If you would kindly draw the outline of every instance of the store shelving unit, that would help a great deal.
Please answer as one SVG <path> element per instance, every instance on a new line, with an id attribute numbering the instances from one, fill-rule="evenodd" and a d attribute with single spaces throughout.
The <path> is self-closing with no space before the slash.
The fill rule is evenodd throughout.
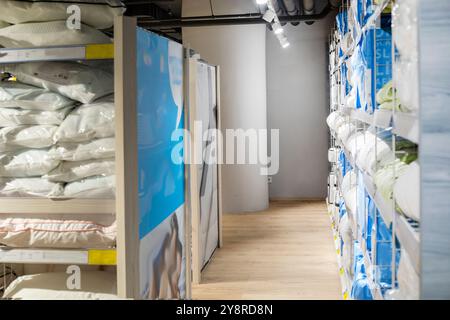
<path id="1" fill-rule="evenodd" d="M 421 241 L 423 229 L 419 223 L 407 218 L 396 210 L 394 200 L 386 200 L 377 189 L 372 177 L 358 166 L 356 161 L 339 138 L 336 132 L 331 132 L 330 138 L 333 146 L 338 146 L 344 153 L 348 161 L 358 175 L 362 175 L 363 186 L 366 192 L 373 201 L 383 221 L 388 225 L 392 224 L 392 238 L 398 240 L 401 247 L 408 253 L 417 274 L 422 275 L 421 259 L 423 255 Z M 360 109 L 350 109 L 345 104 L 345 90 L 340 89 L 336 90 L 337 94 L 333 94 L 332 88 L 332 100 L 330 111 L 338 111 L 347 121 L 352 123 L 361 131 L 369 129 L 377 135 L 388 131 L 393 134 L 393 150 L 394 158 L 397 151 L 395 145 L 396 137 L 408 140 L 421 146 L 421 127 L 422 119 L 416 115 L 388 110 L 376 109 L 372 114 Z M 377 25 L 382 13 L 392 1 L 387 0 L 380 3 L 375 9 L 365 25 L 359 30 L 351 48 L 340 58 L 333 57 L 330 61 L 336 64 L 329 67 L 331 86 L 344 87 L 346 80 L 341 73 L 341 65 L 351 57 L 357 44 L 361 42 L 366 33 Z M 360 242 L 363 253 L 367 276 L 371 293 L 374 299 L 384 299 L 382 291 L 373 276 L 376 266 L 373 259 L 377 252 L 368 253 L 365 239 L 361 239 L 359 228 L 356 221 L 352 221 L 353 238 Z M 395 253 L 397 249 L 393 246 L 392 281 L 392 288 L 395 288 L 397 283 L 396 274 L 398 266 L 396 264 Z M 340 43 L 336 36 L 331 36 L 330 55 L 331 57 L 339 47 Z M 418 157 L 423 171 L 423 153 L 421 152 Z M 346 9 L 351 5 L 347 4 L 342 8 Z M 340 175 L 339 168 L 335 174 Z"/>

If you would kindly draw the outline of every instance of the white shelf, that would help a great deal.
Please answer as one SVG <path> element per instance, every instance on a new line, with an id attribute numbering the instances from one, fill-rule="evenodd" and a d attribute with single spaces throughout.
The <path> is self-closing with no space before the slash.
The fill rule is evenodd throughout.
<path id="1" fill-rule="evenodd" d="M 116 249 L 84 249 L 80 250 L 72 249 L 21 249 L 0 247 L 0 263 L 15 264 L 63 264 L 86 265 L 116 265 Z"/>
<path id="2" fill-rule="evenodd" d="M 419 143 L 419 123 L 418 119 L 415 115 L 407 113 L 398 112 L 394 114 L 393 121 L 393 132 L 398 135 L 408 140 L 417 144 Z"/>
<path id="3" fill-rule="evenodd" d="M 0 48 L 0 63 L 17 63 L 24 62 L 47 61 L 57 61 L 80 60 L 91 60 L 114 59 L 114 45 L 112 44 L 101 44 L 79 45 L 47 47 L 25 48 Z"/>

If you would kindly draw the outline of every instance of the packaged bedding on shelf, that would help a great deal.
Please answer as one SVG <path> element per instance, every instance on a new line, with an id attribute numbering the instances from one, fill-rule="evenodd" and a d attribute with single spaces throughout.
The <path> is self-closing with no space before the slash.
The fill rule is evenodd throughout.
<path id="1" fill-rule="evenodd" d="M 93 139 L 113 137 L 115 133 L 115 111 L 114 98 L 112 95 L 98 100 L 90 104 L 82 105 L 73 110 L 62 123 L 59 127 L 54 136 L 55 142 L 82 142 L 89 141 Z"/>
<path id="2" fill-rule="evenodd" d="M 0 128 L 0 152 L 12 151 L 26 148 L 35 149 L 46 148 L 52 146 L 54 143 L 53 138 L 58 128 L 57 126 L 49 125 L 36 125 L 34 126 L 26 126 L 8 127 Z"/>
<path id="3" fill-rule="evenodd" d="M 70 99 L 86 104 L 91 103 L 95 100 L 114 93 L 114 76 L 111 74 L 102 70 L 76 62 L 28 62 L 26 63 L 13 64 L 3 66 L 4 71 L 14 75 L 22 83 L 39 87 L 58 93 Z"/>
<path id="4" fill-rule="evenodd" d="M 9 219 L 0 219 L 0 244 L 10 247 L 19 248 L 53 248 L 80 249 L 111 248 L 115 246 L 117 230 L 115 222 L 109 226 L 100 225 L 91 221 L 75 220 L 34 219 L 7 218 Z"/>
<path id="5" fill-rule="evenodd" d="M 26 110 L 45 111 L 56 111 L 70 106 L 74 106 L 75 102 L 68 98 L 57 93 L 41 88 L 14 81 L 2 81 L 0 84 L 0 108 L 13 108 Z"/>
<path id="6" fill-rule="evenodd" d="M 0 153 L 0 177 L 33 177 L 45 175 L 54 169 L 59 165 L 60 161 L 49 158 L 48 149 L 29 149 L 27 150 L 22 150 L 14 152 Z"/>
<path id="7" fill-rule="evenodd" d="M 8 286 L 3 297 L 4 299 L 21 300 L 117 300 L 117 277 L 115 272 L 103 271 L 83 271 L 81 279 L 81 289 L 77 290 L 69 290 L 67 287 L 67 273 L 63 272 L 52 272 L 20 276 Z"/>
<path id="8" fill-rule="evenodd" d="M 2 9 L 0 12 L 0 21 L 5 21 L 13 24 L 17 24 L 29 22 L 42 22 L 60 20 L 66 20 L 68 17 L 68 8 L 75 4 L 80 10 L 80 14 L 81 22 L 99 29 L 106 29 L 112 27 L 114 22 L 114 17 L 122 15 L 125 11 L 125 6 L 121 1 L 117 0 L 50 0 L 43 1 L 37 0 L 17 1 L 19 0 L 0 0 L 0 6 Z"/>
<path id="9" fill-rule="evenodd" d="M 49 156 L 51 159 L 65 161 L 83 161 L 90 160 L 111 158 L 115 157 L 115 138 L 102 138 L 80 143 L 59 143 L 55 146 L 49 151 Z"/>
<path id="10" fill-rule="evenodd" d="M 57 21 L 34 23 L 19 24 L 0 29 L 0 47 L 9 48 L 22 48 L 41 47 L 56 46 L 73 45 L 96 44 L 105 44 L 113 42 L 107 35 L 93 28 L 86 25 L 81 25 L 79 29 L 68 29 L 66 20 Z"/>
<path id="11" fill-rule="evenodd" d="M 44 179 L 40 177 L 35 177 L 31 178 L 0 178 L 0 196 L 5 197 L 34 197 L 53 198 L 60 197 L 63 193 L 64 190 L 62 184 L 58 183 L 54 183 Z"/>
<path id="12" fill-rule="evenodd" d="M 55 111 L 44 111 L 28 110 L 16 108 L 0 108 L 0 127 L 11 127 L 25 125 L 60 125 L 72 109 L 73 108 L 69 106 Z"/>
<path id="13" fill-rule="evenodd" d="M 111 176 L 105 176 L 107 177 L 100 176 L 92 177 L 85 179 L 69 183 L 66 185 L 63 192 L 63 196 L 69 198 L 83 198 L 106 199 L 111 199 L 115 197 L 116 183 L 116 179 L 115 174 Z"/>
<path id="14" fill-rule="evenodd" d="M 398 284 L 398 288 L 393 290 L 388 291 L 385 296 L 385 299 L 392 300 L 417 300 L 421 297 L 419 296 L 420 288 L 420 279 L 419 275 L 415 271 L 413 265 L 409 256 L 406 250 L 402 249 L 397 273 Z"/>
<path id="15" fill-rule="evenodd" d="M 67 183 L 95 176 L 110 176 L 115 174 L 115 158 L 110 159 L 90 160 L 75 162 L 63 162 L 56 168 L 44 176 L 43 178 L 55 182 L 63 182 Z"/>

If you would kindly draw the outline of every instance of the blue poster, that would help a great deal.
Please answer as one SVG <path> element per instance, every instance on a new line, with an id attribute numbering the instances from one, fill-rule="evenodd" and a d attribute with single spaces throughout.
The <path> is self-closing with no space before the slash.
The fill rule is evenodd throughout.
<path id="1" fill-rule="evenodd" d="M 139 223 L 141 296 L 145 299 L 175 299 L 184 297 L 184 222 L 185 180 L 184 165 L 176 162 L 172 157 L 172 150 L 183 141 L 172 141 L 172 135 L 175 130 L 183 128 L 183 46 L 146 30 L 137 28 L 137 69 L 138 149 L 139 205 L 140 219 Z"/>

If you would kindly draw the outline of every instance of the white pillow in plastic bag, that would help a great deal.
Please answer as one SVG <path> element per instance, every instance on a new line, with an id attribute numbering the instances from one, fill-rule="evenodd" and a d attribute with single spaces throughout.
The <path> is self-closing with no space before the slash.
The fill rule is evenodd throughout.
<path id="1" fill-rule="evenodd" d="M 115 223 L 108 227 L 90 221 L 74 220 L 31 219 L 9 218 L 4 220 L 0 220 L 0 243 L 9 247 L 30 248 L 109 248 L 115 245 L 117 229 Z"/>
<path id="2" fill-rule="evenodd" d="M 106 29 L 113 26 L 115 16 L 123 15 L 125 8 L 121 1 L 117 0 L 63 0 L 48 0 L 44 1 L 34 0 L 22 1 L 0 0 L 0 6 L 2 9 L 0 12 L 0 19 L 12 24 L 16 24 L 30 22 L 39 22 L 61 20 L 67 20 L 70 16 L 67 12 L 67 8 L 72 5 L 77 5 L 80 9 L 80 17 L 82 22 L 98 29 Z"/>
<path id="3" fill-rule="evenodd" d="M 37 125 L 35 126 L 4 127 L 0 129 L 0 152 L 10 151 L 28 148 L 33 148 L 37 149 L 50 147 L 54 144 L 53 137 L 58 127 L 50 125 Z"/>
<path id="4" fill-rule="evenodd" d="M 105 138 L 114 136 L 115 132 L 115 108 L 112 95 L 89 105 L 83 105 L 72 111 L 62 123 L 55 134 L 55 142 L 81 142 L 99 138 Z"/>
<path id="5" fill-rule="evenodd" d="M 415 161 L 410 164 L 406 167 L 404 171 L 399 177 L 395 183 L 393 193 L 397 204 L 403 213 L 407 216 L 417 221 L 420 221 L 420 168 L 419 163 Z"/>
<path id="6" fill-rule="evenodd" d="M 343 125 L 338 129 L 338 137 L 342 142 L 345 146 L 345 144 L 350 135 L 356 130 L 356 126 L 354 124 L 350 123 L 347 123 Z"/>
<path id="7" fill-rule="evenodd" d="M 72 109 L 72 107 L 66 107 L 56 111 L 45 111 L 27 110 L 12 108 L 0 108 L 0 127 L 10 127 L 24 125 L 60 125 Z"/>
<path id="8" fill-rule="evenodd" d="M 56 168 L 47 174 L 44 178 L 50 181 L 59 182 L 71 182 L 83 179 L 94 176 L 109 176 L 115 174 L 115 159 L 103 159 L 101 160 L 91 160 L 76 162 L 63 162 Z"/>
<path id="9" fill-rule="evenodd" d="M 73 106 L 75 102 L 61 95 L 39 87 L 32 86 L 18 82 L 8 81 L 0 82 L 0 108 L 17 108 L 30 110 L 53 111 L 69 106 Z"/>
<path id="10" fill-rule="evenodd" d="M 349 191 L 357 185 L 357 175 L 354 170 L 352 170 L 348 172 L 342 180 L 342 184 L 341 188 L 343 193 L 347 193 Z"/>
<path id="11" fill-rule="evenodd" d="M 378 168 L 381 168 L 394 161 L 395 157 L 388 143 L 377 137 L 377 143 L 370 150 L 366 157 L 366 161 L 363 165 L 364 170 L 370 175 L 373 176 Z"/>
<path id="12" fill-rule="evenodd" d="M 7 177 L 32 177 L 45 175 L 58 166 L 60 162 L 57 160 L 50 159 L 48 155 L 48 150 L 42 149 L 32 149 L 23 151 L 6 153 L 0 154 L 0 176 Z"/>
<path id="13" fill-rule="evenodd" d="M 113 174 L 113 176 L 101 177 L 93 177 L 78 181 L 70 183 L 65 186 L 64 193 L 64 197 L 71 198 L 84 198 L 111 199 L 115 197 L 115 190 L 116 178 Z"/>
<path id="14" fill-rule="evenodd" d="M 81 278 L 81 290 L 71 290 L 67 288 L 67 284 L 68 274 L 64 272 L 51 272 L 21 276 L 11 283 L 5 291 L 3 298 L 22 300 L 119 300 L 116 294 L 117 290 L 117 277 L 115 272 L 103 271 L 83 271 Z"/>
<path id="15" fill-rule="evenodd" d="M 40 178 L 26 178 L 8 179 L 4 179 L 0 178 L 0 196 L 11 197 L 57 197 L 62 195 L 63 191 L 63 187 L 60 183 L 56 183 Z"/>
<path id="16" fill-rule="evenodd" d="M 111 39 L 103 33 L 87 25 L 81 25 L 79 30 L 72 30 L 67 28 L 65 19 L 62 21 L 58 21 L 34 23 L 19 24 L 0 29 L 0 47 L 9 48 L 28 48 L 35 47 L 58 46 L 71 45 L 100 44 L 111 43 Z"/>
<path id="17" fill-rule="evenodd" d="M 343 196 L 346 208 L 347 208 L 347 212 L 353 216 L 355 216 L 356 212 L 357 204 L 357 188 L 358 187 L 354 186 L 346 192 L 343 192 Z"/>
<path id="18" fill-rule="evenodd" d="M 329 114 L 331 115 L 328 116 L 326 121 L 330 129 L 333 129 L 333 125 L 339 115 L 340 114 L 336 111 L 333 112 Z"/>
<path id="19" fill-rule="evenodd" d="M 81 143 L 61 143 L 54 147 L 49 151 L 49 156 L 53 159 L 57 160 L 70 161 L 81 161 L 99 159 L 111 158 L 115 157 L 115 138 L 103 138 Z"/>
<path id="20" fill-rule="evenodd" d="M 43 88 L 58 93 L 76 101 L 87 104 L 92 102 L 97 99 L 108 95 L 114 93 L 114 79 L 113 75 L 102 70 L 84 65 L 76 62 L 31 62 L 27 63 L 22 63 L 14 65 L 5 65 L 4 70 L 11 73 L 17 77 L 18 81 Z"/>

